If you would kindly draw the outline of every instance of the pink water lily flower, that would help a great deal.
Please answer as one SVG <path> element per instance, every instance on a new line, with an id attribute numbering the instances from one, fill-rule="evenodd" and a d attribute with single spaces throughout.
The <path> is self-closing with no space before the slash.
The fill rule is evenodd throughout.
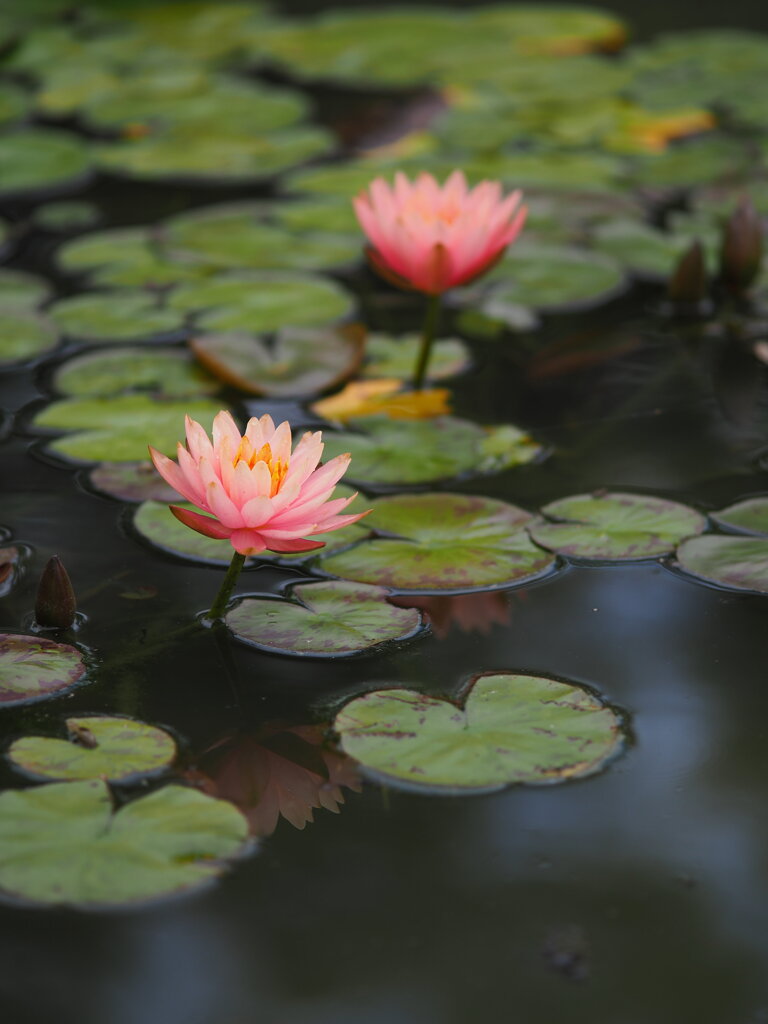
<path id="1" fill-rule="evenodd" d="M 317 469 L 324 448 L 321 432 L 306 432 L 292 451 L 291 429 L 287 420 L 276 427 L 270 415 L 249 419 L 244 436 L 228 411 L 221 411 L 213 421 L 212 441 L 199 423 L 186 417 L 186 445 L 178 444 L 178 464 L 150 446 L 150 453 L 155 467 L 168 484 L 205 514 L 171 505 L 170 510 L 183 524 L 208 537 L 229 540 L 237 553 L 250 556 L 266 550 L 284 553 L 307 551 L 324 546 L 324 542 L 308 540 L 306 536 L 336 530 L 355 522 L 367 513 L 338 515 L 356 497 L 329 500 L 335 486 L 349 465 L 350 456 L 344 453 Z"/>
<path id="2" fill-rule="evenodd" d="M 393 187 L 382 178 L 377 178 L 353 200 L 356 215 L 371 244 L 368 254 L 374 268 L 393 283 L 437 296 L 449 289 L 469 282 L 490 267 L 516 238 L 523 226 L 527 210 L 521 203 L 521 191 L 516 191 L 503 198 L 501 183 L 485 180 L 470 190 L 463 172 L 455 170 L 442 187 L 431 174 L 421 173 L 413 183 L 403 173 L 397 172 Z"/>

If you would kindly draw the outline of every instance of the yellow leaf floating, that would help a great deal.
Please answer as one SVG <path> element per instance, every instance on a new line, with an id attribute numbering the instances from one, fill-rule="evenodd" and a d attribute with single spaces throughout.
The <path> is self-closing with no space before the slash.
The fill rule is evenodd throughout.
<path id="1" fill-rule="evenodd" d="M 336 394 L 313 404 L 310 408 L 316 414 L 332 421 L 345 422 L 358 417 L 381 415 L 397 420 L 428 419 L 450 413 L 450 390 L 443 388 L 424 389 L 417 391 L 403 391 L 403 381 L 395 377 L 350 382 Z"/>

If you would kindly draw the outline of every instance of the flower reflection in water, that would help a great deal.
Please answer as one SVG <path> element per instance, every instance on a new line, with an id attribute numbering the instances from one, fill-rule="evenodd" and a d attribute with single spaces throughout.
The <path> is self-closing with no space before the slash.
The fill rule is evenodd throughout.
<path id="1" fill-rule="evenodd" d="M 455 629 L 468 633 L 473 632 L 488 634 L 494 625 L 506 625 L 510 622 L 511 610 L 508 593 L 503 591 L 487 591 L 483 592 L 454 595 L 415 596 L 407 595 L 390 596 L 390 602 L 400 607 L 417 608 L 423 611 L 427 616 L 433 632 L 437 638 L 442 639 Z"/>
<path id="2" fill-rule="evenodd" d="M 313 820 L 313 810 L 322 808 L 338 814 L 344 801 L 344 788 L 359 792 L 362 786 L 356 763 L 349 757 L 327 747 L 324 735 L 328 725 L 288 725 L 274 721 L 252 732 L 235 734 L 224 738 L 206 751 L 186 777 L 207 794 L 233 802 L 249 821 L 251 833 L 259 838 L 273 834 L 281 815 L 299 830 Z"/>

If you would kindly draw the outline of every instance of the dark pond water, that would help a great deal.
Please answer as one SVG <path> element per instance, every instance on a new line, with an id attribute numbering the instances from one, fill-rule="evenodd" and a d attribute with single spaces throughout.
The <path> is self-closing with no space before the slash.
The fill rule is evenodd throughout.
<path id="1" fill-rule="evenodd" d="M 27 366 L 0 377 L 0 404 L 11 419 L 2 446 L 0 522 L 35 553 L 29 570 L 1 605 L 4 629 L 28 628 L 38 571 L 54 551 L 71 571 L 85 623 L 77 637 L 99 664 L 94 681 L 67 696 L 4 714 L 4 739 L 47 730 L 75 711 L 122 714 L 171 728 L 190 763 L 225 737 L 252 735 L 267 722 L 326 723 L 349 696 L 392 683 L 452 696 L 477 672 L 510 669 L 564 678 L 594 689 L 629 716 L 629 748 L 600 775 L 559 786 L 511 789 L 485 796 L 440 799 L 371 785 L 347 794 L 339 815 L 320 810 L 302 832 L 282 820 L 258 850 L 205 890 L 145 909 L 83 912 L 0 905 L 0 987 L 7 1024 L 467 1024 L 477 1020 L 546 1024 L 757 1024 L 768 1021 L 766 872 L 768 868 L 766 632 L 766 595 L 730 592 L 685 578 L 668 559 L 621 565 L 572 565 L 529 586 L 467 598 L 471 606 L 449 606 L 430 635 L 350 660 L 303 661 L 233 645 L 224 653 L 204 629 L 165 646 L 162 639 L 208 607 L 222 571 L 153 552 L 133 534 L 125 505 L 89 491 L 82 472 L 49 461 L 29 427 L 30 415 L 48 395 L 49 368 Z M 686 344 L 677 328 L 655 315 L 659 289 L 646 284 L 593 312 L 547 317 L 540 332 L 474 345 L 474 368 L 451 383 L 456 414 L 481 423 L 518 423 L 554 452 L 547 460 L 446 488 L 481 493 L 533 509 L 561 496 L 593 489 L 629 489 L 686 502 L 705 512 L 768 490 L 760 459 L 768 446 L 768 396 L 763 368 L 716 343 Z M 107 225 L 142 224 L 204 202 L 269 194 L 269 188 L 121 184 L 102 176 L 75 194 L 98 203 Z M 614 3 L 646 36 L 659 29 L 718 23 L 768 29 L 763 5 L 742 0 L 727 6 Z M 47 275 L 64 291 L 74 287 L 52 264 L 50 235 L 28 230 L 13 251 L 8 264 Z M 419 308 L 383 290 L 365 307 L 373 327 L 412 326 Z M 266 566 L 245 570 L 237 593 L 276 593 L 300 571 Z M 38 198 L 6 201 L 0 214 L 21 223 Z M 297 416 L 296 405 L 258 402 L 250 408 Z M 563 369 L 561 352 L 603 352 Z M 5 765 L 2 786 L 19 786 L 19 778 Z M 326 6 L 296 3 L 289 12 Z"/>

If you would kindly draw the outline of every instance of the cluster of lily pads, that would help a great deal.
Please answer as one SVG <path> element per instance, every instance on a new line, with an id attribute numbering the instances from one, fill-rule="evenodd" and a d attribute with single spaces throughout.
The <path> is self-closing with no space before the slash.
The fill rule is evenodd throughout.
<path id="1" fill-rule="evenodd" d="M 94 180 L 269 186 L 271 197 L 203 206 L 139 226 L 99 229 L 100 208 L 78 199 L 52 201 L 0 225 L 0 255 L 11 258 L 28 230 L 52 248 L 51 282 L 18 269 L 0 270 L 0 367 L 37 370 L 52 399 L 20 419 L 46 457 L 79 470 L 91 490 L 114 498 L 138 543 L 190 563 L 228 563 L 230 544 L 194 534 L 167 513 L 171 493 L 146 462 L 146 443 L 173 455 L 185 413 L 207 425 L 224 404 L 238 412 L 249 398 L 299 401 L 308 426 L 325 421 L 325 457 L 352 452 L 350 479 L 367 493 L 350 510 L 374 509 L 368 519 L 328 538 L 322 553 L 286 558 L 303 576 L 279 595 L 244 595 L 229 609 L 225 624 L 237 641 L 275 655 L 312 658 L 374 656 L 421 637 L 451 615 L 475 628 L 470 599 L 489 599 L 482 616 L 491 621 L 510 591 L 555 574 L 571 561 L 601 563 L 659 559 L 689 578 L 734 589 L 768 592 L 768 500 L 759 497 L 705 517 L 687 505 L 646 495 L 607 493 L 564 497 L 535 512 L 492 498 L 440 489 L 545 458 L 543 447 L 512 424 L 480 425 L 451 415 L 447 382 L 470 368 L 473 350 L 464 342 L 534 330 L 543 314 L 595 306 L 621 295 L 634 278 L 665 279 L 696 238 L 713 270 L 722 221 L 746 188 L 761 213 L 768 212 L 765 166 L 768 109 L 758 97 L 768 64 L 768 36 L 694 32 L 629 47 L 624 25 L 609 14 L 575 8 L 497 6 L 460 11 L 356 11 L 289 20 L 254 4 L 156 4 L 34 6 L 10 0 L 0 14 L 0 199 L 54 199 Z M 249 836 L 268 832 L 254 809 L 241 806 L 219 776 L 190 768 L 169 730 L 127 719 L 92 715 L 62 722 L 59 736 L 20 736 L 5 751 L 10 764 L 35 786 L 0 793 L 0 891 L 35 902 L 98 905 L 141 901 L 201 885 L 249 848 Z M 393 686 L 352 698 L 314 743 L 326 758 L 353 758 L 372 779 L 434 793 L 489 791 L 515 782 L 550 783 L 591 774 L 622 748 L 622 716 L 582 687 L 559 680 L 502 671 L 470 678 L 455 702 Z M 377 174 L 427 170 L 441 177 L 454 168 L 525 188 L 530 214 L 526 234 L 483 282 L 451 297 L 458 336 L 439 339 L 434 349 L 428 390 L 404 391 L 419 339 L 366 331 L 353 322 L 361 292 L 361 242 L 348 199 Z M 0 706 L 13 707 L 63 694 L 99 674 L 76 643 L 13 632 L 0 635 Z M 310 91 L 341 85 L 383 96 L 412 116 L 345 138 L 314 122 Z M 276 757 L 322 782 L 336 777 L 295 747 L 306 735 L 210 752 L 209 759 Z M 1 533 L 0 597 L 12 589 L 25 545 Z M 339 803 L 340 789 L 309 797 L 309 807 Z"/>

